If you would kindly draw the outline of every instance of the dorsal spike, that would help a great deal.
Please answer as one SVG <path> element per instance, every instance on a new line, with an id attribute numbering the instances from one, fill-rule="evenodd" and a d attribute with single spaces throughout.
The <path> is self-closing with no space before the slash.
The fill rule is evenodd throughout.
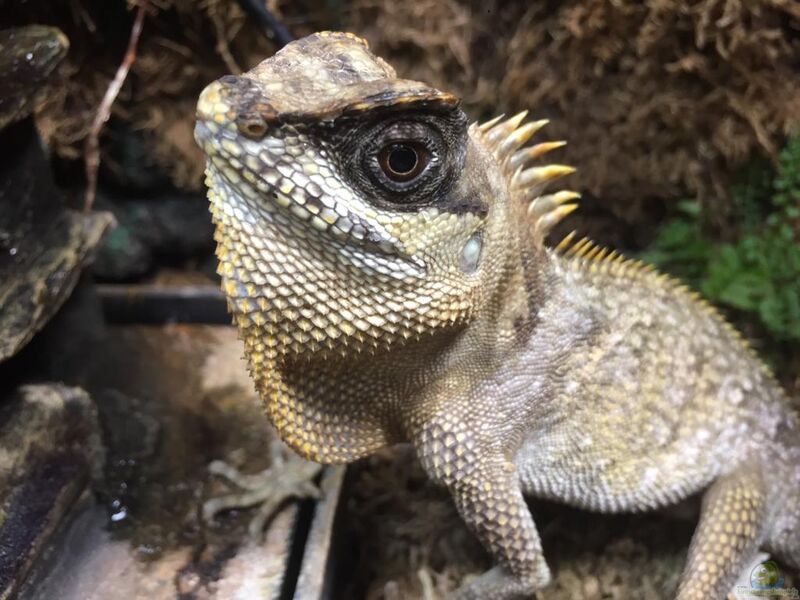
<path id="1" fill-rule="evenodd" d="M 572 191 L 565 190 L 556 193 L 535 198 L 530 204 L 528 210 L 528 214 L 538 218 L 554 209 L 558 206 L 572 200 L 580 198 L 580 194 Z"/>
<path id="2" fill-rule="evenodd" d="M 560 221 L 575 210 L 578 206 L 570 201 L 580 197 L 576 192 L 564 191 L 547 195 L 541 195 L 551 181 L 575 172 L 573 167 L 558 164 L 524 168 L 529 162 L 556 148 L 563 146 L 566 142 L 558 141 L 540 143 L 528 148 L 522 148 L 534 134 L 549 122 L 545 119 L 522 124 L 529 111 L 523 111 L 505 120 L 498 117 L 482 125 L 474 124 L 470 129 L 470 133 L 475 133 L 501 164 L 508 183 L 508 188 L 515 200 L 530 202 L 526 212 L 533 218 L 533 230 L 535 243 L 542 244 L 549 231 Z"/>
<path id="3" fill-rule="evenodd" d="M 567 205 L 562 205 L 547 213 L 537 220 L 534 227 L 536 232 L 542 241 L 553 227 L 571 213 L 578 208 L 578 204 L 565 204 Z"/>
<path id="4" fill-rule="evenodd" d="M 490 148 L 494 148 L 506 137 L 517 128 L 527 115 L 528 111 L 525 110 L 491 128 L 485 135 L 487 143 Z"/>
<path id="5" fill-rule="evenodd" d="M 566 165 L 553 164 L 555 165 L 549 165 L 537 167 L 531 167 L 520 172 L 518 177 L 511 182 L 512 187 L 517 188 L 528 188 L 548 183 L 553 180 L 574 173 L 576 168 Z"/>
<path id="6" fill-rule="evenodd" d="M 501 114 L 482 124 L 478 125 L 478 130 L 484 133 L 496 125 L 499 121 L 503 119 L 505 115 Z"/>
<path id="7" fill-rule="evenodd" d="M 500 143 L 496 151 L 497 156 L 502 160 L 508 158 L 511 153 L 516 150 L 530 139 L 541 127 L 541 121 L 537 121 L 524 124 L 514 130 L 504 139 Z"/>
<path id="8" fill-rule="evenodd" d="M 586 260 L 592 260 L 596 258 L 602 251 L 602 247 L 595 244 L 583 257 Z"/>
<path id="9" fill-rule="evenodd" d="M 576 234 L 575 229 L 568 234 L 559 242 L 555 248 L 556 252 L 562 252 L 566 250 L 571 244 Z"/>
<path id="10" fill-rule="evenodd" d="M 583 251 L 585 246 L 591 246 L 592 242 L 588 237 L 583 237 L 577 242 L 573 245 L 567 250 L 567 254 L 572 256 L 576 256 Z"/>
<path id="11" fill-rule="evenodd" d="M 589 238 L 585 238 L 587 243 L 581 245 L 581 247 L 574 252 L 573 256 L 579 258 L 583 258 L 587 256 L 596 246 L 595 242 Z"/>
<path id="12" fill-rule="evenodd" d="M 523 166 L 549 152 L 562 146 L 566 145 L 566 141 L 554 141 L 550 142 L 545 142 L 521 149 L 514 153 L 509 160 L 508 164 L 513 169 Z"/>

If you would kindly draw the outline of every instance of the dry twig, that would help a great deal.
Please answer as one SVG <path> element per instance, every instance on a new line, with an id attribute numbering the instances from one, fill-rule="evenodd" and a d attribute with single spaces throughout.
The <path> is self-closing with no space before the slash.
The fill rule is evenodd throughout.
<path id="1" fill-rule="evenodd" d="M 122 87 L 136 56 L 136 51 L 143 24 L 146 8 L 146 0 L 142 0 L 138 6 L 125 55 L 98 108 L 85 143 L 85 163 L 87 186 L 84 201 L 84 212 L 90 211 L 96 195 L 98 167 L 100 162 L 99 141 L 99 136 L 103 126 L 109 119 L 112 106 Z"/>

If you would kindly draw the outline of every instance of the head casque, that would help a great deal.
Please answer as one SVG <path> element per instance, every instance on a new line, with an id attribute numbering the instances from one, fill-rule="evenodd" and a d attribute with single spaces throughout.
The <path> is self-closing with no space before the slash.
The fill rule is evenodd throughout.
<path id="1" fill-rule="evenodd" d="M 525 270 L 533 269 L 547 229 L 575 206 L 563 204 L 577 195 L 568 191 L 540 197 L 546 182 L 573 170 L 562 165 L 524 168 L 529 161 L 560 144 L 547 143 L 519 149 L 545 122 L 521 124 L 525 114 L 469 128 L 456 98 L 417 82 L 397 79 L 393 69 L 367 49 L 366 42 L 347 33 L 319 33 L 294 42 L 241 77 L 226 76 L 206 87 L 198 103 L 195 137 L 207 156 L 207 177 L 224 289 L 245 346 L 249 368 L 272 421 L 284 440 L 303 456 L 322 462 L 350 461 L 403 437 L 392 428 L 392 413 L 412 396 L 449 355 L 478 347 L 470 340 L 454 345 L 468 323 L 471 336 L 493 330 L 478 323 L 503 318 L 517 322 L 529 312 Z M 486 334 L 481 344 L 494 352 L 505 343 Z"/>
<path id="2" fill-rule="evenodd" d="M 232 309 L 242 329 L 257 329 L 265 351 L 281 355 L 319 352 L 325 355 L 382 347 L 466 320 L 481 304 L 482 277 L 504 259 L 501 254 L 486 251 L 487 227 L 504 227 L 509 221 L 503 210 L 509 190 L 494 157 L 468 136 L 466 119 L 454 97 L 416 82 L 397 79 L 392 68 L 369 52 L 365 42 L 349 34 L 323 33 L 295 42 L 241 77 L 226 76 L 208 86 L 199 100 L 196 139 L 208 156 L 207 180 L 217 232 L 220 270 Z"/>

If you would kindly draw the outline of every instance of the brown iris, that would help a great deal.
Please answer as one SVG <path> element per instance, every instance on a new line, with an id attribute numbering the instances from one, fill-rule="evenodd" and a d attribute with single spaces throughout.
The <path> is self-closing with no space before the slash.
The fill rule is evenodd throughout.
<path id="1" fill-rule="evenodd" d="M 382 148 L 378 155 L 378 162 L 384 174 L 391 180 L 397 182 L 406 182 L 413 179 L 423 172 L 428 162 L 428 152 L 422 144 L 410 141 L 403 141 L 388 144 Z"/>

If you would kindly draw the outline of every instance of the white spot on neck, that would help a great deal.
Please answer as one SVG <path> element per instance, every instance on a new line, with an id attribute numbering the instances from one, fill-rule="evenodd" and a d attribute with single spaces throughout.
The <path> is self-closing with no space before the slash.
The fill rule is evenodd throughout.
<path id="1" fill-rule="evenodd" d="M 463 247 L 460 263 L 460 267 L 465 274 L 472 274 L 477 270 L 480 260 L 482 248 L 482 238 L 479 232 L 472 235 Z"/>

